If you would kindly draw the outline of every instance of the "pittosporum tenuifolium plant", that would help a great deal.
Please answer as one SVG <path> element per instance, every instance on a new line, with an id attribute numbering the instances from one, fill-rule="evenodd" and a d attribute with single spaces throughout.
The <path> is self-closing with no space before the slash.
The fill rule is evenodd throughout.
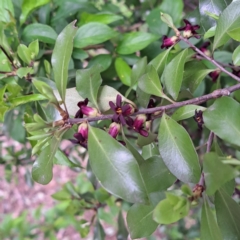
<path id="1" fill-rule="evenodd" d="M 168 232 L 169 239 L 191 239 L 216 240 L 240 239 L 239 173 L 240 157 L 240 29 L 240 0 L 197 1 L 189 5 L 188 1 L 177 0 L 149 1 L 78 1 L 74 0 L 60 1 L 52 0 L 32 1 L 28 0 L 18 1 L 5 0 L 0 2 L 0 118 L 3 123 L 3 132 L 23 144 L 30 142 L 33 162 L 31 175 L 33 180 L 45 186 L 54 178 L 53 169 L 55 164 L 65 165 L 80 172 L 81 178 L 76 186 L 70 182 L 65 184 L 62 190 L 54 194 L 53 198 L 66 203 L 62 210 L 83 238 L 88 235 L 90 226 L 95 225 L 95 239 L 105 239 L 102 223 L 104 209 L 108 206 L 112 212 L 112 219 L 118 217 L 118 239 L 127 239 L 128 232 L 132 239 L 151 236 L 159 226 L 183 221 L 187 217 L 195 217 L 197 222 L 194 232 L 186 229 L 175 238 Z M 80 220 L 75 216 L 82 216 L 86 209 L 94 210 L 92 221 Z M 60 148 L 63 139 L 72 144 L 66 149 Z M 9 165 L 8 159 L 2 155 L 0 163 Z M 81 158 L 87 159 L 86 167 L 81 166 Z M 126 226 L 121 212 L 127 211 Z M 21 165 L 24 161 L 16 160 L 14 164 Z M 80 158 L 73 157 L 74 150 Z M 20 156 L 9 152 L 16 159 Z M 3 238 L 9 236 L 3 231 Z"/>

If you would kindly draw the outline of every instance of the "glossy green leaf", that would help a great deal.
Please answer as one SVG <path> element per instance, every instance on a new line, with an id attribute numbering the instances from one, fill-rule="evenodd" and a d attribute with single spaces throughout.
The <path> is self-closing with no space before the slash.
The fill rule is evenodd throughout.
<path id="1" fill-rule="evenodd" d="M 116 21 L 121 20 L 124 18 L 121 16 L 110 13 L 101 13 L 93 14 L 85 12 L 81 14 L 81 17 L 79 25 L 82 25 L 91 22 L 96 22 L 104 24 L 109 24 Z"/>
<path id="2" fill-rule="evenodd" d="M 74 26 L 76 21 L 73 21 L 73 22 L 66 26 L 57 38 L 55 46 L 53 50 L 52 58 L 51 61 L 53 68 L 55 82 L 60 95 L 63 101 L 65 101 L 65 96 L 67 83 L 68 75 L 68 67 L 72 52 L 73 46 L 73 40 L 77 30 L 78 29 Z"/>
<path id="3" fill-rule="evenodd" d="M 37 56 L 39 52 L 39 44 L 38 39 L 33 41 L 29 44 L 29 45 L 28 47 L 31 54 L 31 59 L 34 59 L 36 56 L 37 58 Z"/>
<path id="4" fill-rule="evenodd" d="M 33 41 L 37 39 L 41 42 L 45 43 L 54 44 L 57 38 L 57 34 L 53 28 L 47 25 L 46 25 L 39 23 L 32 23 L 34 24 L 27 25 L 27 26 L 23 31 L 22 36 L 23 40 L 27 42 L 28 43 Z"/>
<path id="5" fill-rule="evenodd" d="M 162 84 L 161 86 L 160 80 L 158 74 L 156 70 L 153 66 L 150 66 L 147 73 L 142 76 L 139 80 L 138 85 L 141 90 L 149 94 L 154 95 L 160 97 L 164 96 L 163 95 Z"/>
<path id="6" fill-rule="evenodd" d="M 131 69 L 127 63 L 122 59 L 124 58 L 119 57 L 117 59 L 116 57 L 115 64 L 115 68 L 118 75 L 118 76 L 122 82 L 124 84 L 128 86 L 131 86 Z"/>
<path id="7" fill-rule="evenodd" d="M 240 2 L 238 1 L 233 1 L 222 13 L 219 18 L 215 34 L 213 45 L 213 49 L 215 49 L 221 46 L 227 42 L 230 38 L 230 37 L 234 38 L 234 40 L 240 41 L 240 35 L 235 35 L 235 31 L 239 32 L 240 28 L 239 24 L 240 18 Z"/>
<path id="8" fill-rule="evenodd" d="M 186 49 L 181 52 L 169 63 L 168 64 L 165 68 L 162 76 L 163 80 L 164 83 L 169 94 L 176 100 L 180 91 L 180 90 L 182 83 L 184 68 L 185 61 L 188 54 L 188 49 Z"/>
<path id="9" fill-rule="evenodd" d="M 239 130 L 240 122 L 239 116 L 240 112 L 240 106 L 238 102 L 233 99 L 229 97 L 224 97 L 217 99 L 206 111 L 205 110 L 203 115 L 205 126 L 212 131 L 219 137 L 224 140 L 230 143 L 235 145 L 240 146 L 240 128 Z"/>
<path id="10" fill-rule="evenodd" d="M 133 33 L 128 33 L 124 35 L 123 39 L 119 44 L 116 50 L 120 54 L 130 54 L 143 49 L 149 45 L 151 43 L 157 40 L 158 38 L 158 36 L 149 33 L 143 32 L 131 32 Z"/>
<path id="11" fill-rule="evenodd" d="M 169 48 L 169 49 L 161 53 L 151 61 L 150 61 L 148 65 L 150 66 L 152 65 L 157 71 L 160 76 L 163 73 L 167 60 L 169 53 L 171 50 L 171 48 Z"/>
<path id="12" fill-rule="evenodd" d="M 224 190 L 220 190 L 216 192 L 215 197 L 215 202 L 214 200 L 216 210 L 217 220 L 219 226 L 223 236 L 223 239 L 226 240 L 240 239 L 240 230 L 239 226 L 240 220 L 240 208 L 239 204 L 234 201 Z"/>
<path id="13" fill-rule="evenodd" d="M 227 182 L 234 178 L 235 178 L 236 174 L 235 169 L 231 167 L 222 163 L 220 159 L 218 157 L 216 153 L 212 152 L 204 155 L 203 166 L 203 170 L 205 178 L 206 189 L 206 193 L 209 195 L 213 195 L 219 188 Z"/>
<path id="14" fill-rule="evenodd" d="M 137 100 L 140 105 L 141 106 L 145 108 L 147 108 L 151 95 L 143 91 L 138 87 L 137 86 L 136 93 Z"/>
<path id="15" fill-rule="evenodd" d="M 148 193 L 150 193 L 162 191 L 167 190 L 176 180 L 176 178 L 168 169 L 160 156 L 153 156 L 143 162 L 140 166 L 141 173 L 145 182 Z"/>
<path id="16" fill-rule="evenodd" d="M 32 95 L 27 95 L 14 98 L 10 100 L 9 99 L 9 104 L 10 102 L 12 106 L 11 106 L 12 108 L 22 104 L 24 104 L 35 101 L 46 100 L 46 97 L 40 94 L 30 94 Z"/>
<path id="17" fill-rule="evenodd" d="M 88 46 L 98 44 L 106 41 L 116 36 L 116 32 L 113 29 L 106 25 L 101 23 L 95 22 L 91 22 L 89 23 L 88 23 L 79 28 L 76 34 L 74 41 L 74 47 L 78 48 L 82 48 Z"/>
<path id="18" fill-rule="evenodd" d="M 97 221 L 94 227 L 94 235 L 93 239 L 101 240 L 105 240 L 105 233 L 103 228 L 99 221 Z"/>
<path id="19" fill-rule="evenodd" d="M 21 78 L 25 77 L 29 74 L 33 74 L 34 72 L 33 68 L 29 67 L 20 67 L 22 68 L 18 68 L 18 70 L 16 72 L 18 77 Z"/>
<path id="20" fill-rule="evenodd" d="M 78 167 L 78 165 L 73 163 L 74 162 L 71 162 L 68 158 L 62 151 L 58 149 L 56 152 L 54 159 L 54 164 L 65 166 L 72 167 Z"/>
<path id="21" fill-rule="evenodd" d="M 177 178 L 186 183 L 192 182 L 193 183 L 197 183 L 200 178 L 200 166 L 199 162 L 198 157 L 193 144 L 189 135 L 185 129 L 180 125 L 164 113 L 160 125 L 158 138 L 159 144 L 159 150 L 164 162 L 168 168 Z"/>
<path id="22" fill-rule="evenodd" d="M 149 133 L 147 137 L 145 137 L 140 134 L 138 134 L 137 143 L 138 146 L 141 147 L 142 147 L 151 143 L 155 141 L 157 137 L 157 134 L 153 133 L 150 130 Z"/>
<path id="23" fill-rule="evenodd" d="M 10 13 L 13 17 L 14 15 L 14 11 L 13 4 L 11 0 L 3 0 L 5 1 L 0 1 L 0 21 L 3 22 L 11 22 L 11 18 Z"/>
<path id="24" fill-rule="evenodd" d="M 48 100 L 53 103 L 58 105 L 58 101 L 55 96 L 53 92 L 53 89 L 46 83 L 42 81 L 35 79 L 33 79 L 32 82 L 33 84 L 40 93 L 45 96 L 46 99 L 50 99 Z"/>
<path id="25" fill-rule="evenodd" d="M 239 66 L 240 64 L 240 46 L 238 46 L 234 51 L 232 56 L 233 64 Z"/>
<path id="26" fill-rule="evenodd" d="M 161 19 L 164 23 L 168 25 L 168 27 L 174 29 L 175 27 L 173 23 L 173 19 L 172 18 L 169 14 L 161 12 L 160 15 Z"/>
<path id="27" fill-rule="evenodd" d="M 0 121 L 3 122 L 4 120 L 5 113 L 10 109 L 6 106 L 2 105 L 0 107 Z"/>
<path id="28" fill-rule="evenodd" d="M 207 200 L 204 197 L 204 203 L 202 208 L 201 221 L 201 240 L 209 239 L 210 240 L 222 240 L 223 238 L 217 223 L 215 219 L 215 217 L 211 209 L 208 204 Z"/>
<path id="29" fill-rule="evenodd" d="M 200 0 L 199 3 L 200 21 L 202 27 L 205 33 L 209 28 L 210 28 L 216 25 L 216 21 L 207 14 L 207 12 L 214 14 L 218 16 L 220 15 L 222 11 L 226 8 L 229 3 L 230 5 L 231 0 Z"/>
<path id="30" fill-rule="evenodd" d="M 122 211 L 120 211 L 118 217 L 118 225 L 117 240 L 120 240 L 127 239 L 127 238 L 129 234 L 127 229 L 125 225 L 125 221 L 122 214 Z"/>
<path id="31" fill-rule="evenodd" d="M 179 108 L 173 113 L 172 118 L 173 119 L 176 121 L 178 121 L 190 118 L 194 116 L 195 115 L 195 111 L 201 111 L 199 110 L 203 111 L 207 109 L 204 107 L 203 107 L 196 105 L 187 105 Z"/>
<path id="32" fill-rule="evenodd" d="M 97 97 L 99 88 L 102 82 L 101 76 L 100 74 L 100 70 L 98 66 L 99 65 L 96 65 L 89 69 L 78 70 L 76 73 L 76 88 L 80 96 L 84 98 L 88 98 L 95 106 L 96 107 L 98 107 Z"/>
<path id="33" fill-rule="evenodd" d="M 132 239 L 147 237 L 151 235 L 156 229 L 158 225 L 153 219 L 153 214 L 154 206 L 150 205 L 148 205 L 134 204 L 129 210 L 127 214 L 127 223 L 130 235 Z"/>
<path id="34" fill-rule="evenodd" d="M 140 59 L 133 65 L 131 75 L 131 86 L 134 86 L 138 81 L 141 76 L 145 73 L 147 64 L 147 59 L 148 58 L 144 57 Z"/>
<path id="35" fill-rule="evenodd" d="M 110 109 L 109 102 L 110 101 L 116 102 L 116 99 L 117 95 L 121 95 L 122 97 L 122 101 L 125 102 L 129 103 L 134 106 L 136 107 L 134 103 L 126 98 L 120 93 L 115 89 L 109 86 L 105 85 L 105 86 L 100 87 L 98 96 L 98 100 L 99 108 L 101 112 L 104 112 Z"/>
<path id="36" fill-rule="evenodd" d="M 146 19 L 147 25 L 148 23 L 149 30 L 150 32 L 156 35 L 163 36 L 161 35 L 166 35 L 168 30 L 168 26 L 164 23 L 163 22 L 160 18 L 160 10 L 159 8 L 155 8 L 147 15 Z"/>
<path id="37" fill-rule="evenodd" d="M 174 195 L 170 193 L 166 193 L 166 199 L 160 201 L 158 205 L 156 206 L 154 210 L 153 217 L 155 221 L 161 224 L 170 224 L 175 222 L 179 220 L 187 215 L 189 211 L 190 205 L 189 201 L 186 198 L 179 196 Z"/>
<path id="38" fill-rule="evenodd" d="M 36 1 L 28 0 L 23 0 L 21 8 L 22 12 L 20 17 L 20 21 L 21 25 L 25 22 L 28 16 L 31 12 L 37 8 L 46 4 L 50 2 L 50 0 L 40 0 Z"/>
<path id="39" fill-rule="evenodd" d="M 144 146 L 143 145 L 142 152 L 142 156 L 145 160 L 153 156 L 159 156 L 160 154 L 158 148 L 155 143 L 151 143 L 151 144 Z"/>
<path id="40" fill-rule="evenodd" d="M 112 62 L 112 56 L 109 54 L 100 54 L 96 56 L 91 59 L 88 64 L 88 68 L 89 68 L 95 65 L 99 65 L 100 71 L 102 72 L 108 69 Z"/>
<path id="41" fill-rule="evenodd" d="M 173 21 L 175 24 L 179 24 L 179 22 L 182 18 L 182 15 L 184 4 L 182 0 L 163 0 L 160 6 L 159 7 L 161 10 L 161 12 L 168 14 L 172 17 Z"/>
<path id="42" fill-rule="evenodd" d="M 31 61 L 31 53 L 27 46 L 26 46 L 22 44 L 21 43 L 18 47 L 17 51 L 18 55 L 24 63 L 27 63 L 29 65 Z"/>
<path id="43" fill-rule="evenodd" d="M 147 194 L 138 165 L 132 154 L 120 143 L 111 137 L 109 134 L 102 130 L 95 128 L 89 126 L 89 133 L 88 146 L 89 156 L 91 167 L 94 173 L 102 185 L 108 192 L 129 202 L 138 203 L 147 203 L 148 199 Z"/>
<path id="44" fill-rule="evenodd" d="M 204 35 L 204 39 L 208 39 L 215 36 L 216 28 L 216 26 L 211 27 L 208 31 L 206 31 Z"/>
<path id="45" fill-rule="evenodd" d="M 59 145 L 59 140 L 54 137 L 53 137 L 50 142 L 48 146 L 44 148 L 38 157 L 35 161 L 32 168 L 32 178 L 37 182 L 44 185 L 48 184 L 52 179 L 53 174 L 52 176 L 53 161 L 54 157 Z"/>

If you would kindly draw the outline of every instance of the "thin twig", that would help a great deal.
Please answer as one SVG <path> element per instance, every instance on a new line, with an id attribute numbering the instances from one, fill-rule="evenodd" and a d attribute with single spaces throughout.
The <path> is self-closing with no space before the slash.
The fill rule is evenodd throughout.
<path id="1" fill-rule="evenodd" d="M 206 152 L 210 152 L 211 150 L 211 148 L 214 136 L 214 133 L 211 131 L 209 135 L 209 137 L 207 143 L 207 147 Z"/>
<path id="2" fill-rule="evenodd" d="M 240 82 L 240 78 L 235 75 L 231 73 L 227 70 L 215 60 L 212 58 L 208 56 L 195 46 L 187 39 L 182 36 L 179 36 L 179 40 L 180 39 L 190 46 L 192 48 L 200 55 L 204 57 L 206 59 L 212 63 L 217 67 L 223 72 L 225 73 L 237 81 Z"/>
<path id="3" fill-rule="evenodd" d="M 188 100 L 167 105 L 153 108 L 142 109 L 136 112 L 129 116 L 135 116 L 141 114 L 151 114 L 157 112 L 164 112 L 164 111 L 192 104 L 199 104 L 207 101 L 211 99 L 215 99 L 224 96 L 229 96 L 231 92 L 233 92 L 240 89 L 240 84 L 236 84 L 236 85 L 226 88 L 222 89 L 218 89 L 209 94 L 204 95 L 200 97 L 195 98 Z M 66 123 L 71 124 L 78 124 L 82 122 L 86 122 L 86 121 L 90 122 L 102 120 L 111 119 L 113 118 L 113 114 L 108 114 L 110 115 L 103 115 L 95 117 L 79 118 L 71 119 L 70 117 L 66 122 Z"/>

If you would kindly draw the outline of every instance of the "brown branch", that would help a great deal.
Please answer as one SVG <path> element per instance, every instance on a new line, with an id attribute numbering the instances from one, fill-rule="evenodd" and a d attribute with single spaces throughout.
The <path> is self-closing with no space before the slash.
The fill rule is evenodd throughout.
<path id="1" fill-rule="evenodd" d="M 240 82 L 240 78 L 226 70 L 223 66 L 218 63 L 217 61 L 203 53 L 202 51 L 195 46 L 187 39 L 182 36 L 179 36 L 179 40 L 180 39 L 190 46 L 192 48 L 200 55 L 204 57 L 206 59 L 212 63 L 217 67 L 223 72 L 225 73 L 237 81 Z"/>
<path id="2" fill-rule="evenodd" d="M 224 96 L 229 96 L 231 92 L 233 92 L 240 89 L 240 84 L 236 84 L 236 85 L 226 88 L 222 89 L 218 89 L 209 94 L 204 95 L 200 97 L 195 98 L 188 100 L 167 105 L 153 108 L 142 109 L 138 111 L 131 115 L 129 116 L 135 116 L 141 114 L 151 114 L 157 112 L 164 112 L 164 111 L 192 104 L 199 104 L 207 101 L 211 99 L 215 99 Z M 95 117 L 79 118 L 71 119 L 71 118 L 66 121 L 67 124 L 78 124 L 82 122 L 86 122 L 86 121 L 90 122 L 102 120 L 111 119 L 113 118 L 113 114 L 108 114 L 110 115 L 103 115 Z"/>

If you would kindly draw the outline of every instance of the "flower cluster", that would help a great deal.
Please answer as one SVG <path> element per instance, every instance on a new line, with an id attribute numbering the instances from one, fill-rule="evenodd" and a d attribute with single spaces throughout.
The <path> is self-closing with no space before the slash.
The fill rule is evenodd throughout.
<path id="1" fill-rule="evenodd" d="M 199 36 L 197 32 L 196 31 L 201 27 L 198 25 L 193 25 L 186 19 L 184 19 L 185 26 L 178 28 L 179 31 L 183 31 L 182 35 L 183 37 L 188 39 L 192 37 L 199 38 L 200 38 L 200 34 Z M 166 35 L 164 35 L 162 41 L 161 49 L 166 48 L 166 49 L 174 45 L 181 40 L 179 38 L 178 36 L 167 37 Z"/>

